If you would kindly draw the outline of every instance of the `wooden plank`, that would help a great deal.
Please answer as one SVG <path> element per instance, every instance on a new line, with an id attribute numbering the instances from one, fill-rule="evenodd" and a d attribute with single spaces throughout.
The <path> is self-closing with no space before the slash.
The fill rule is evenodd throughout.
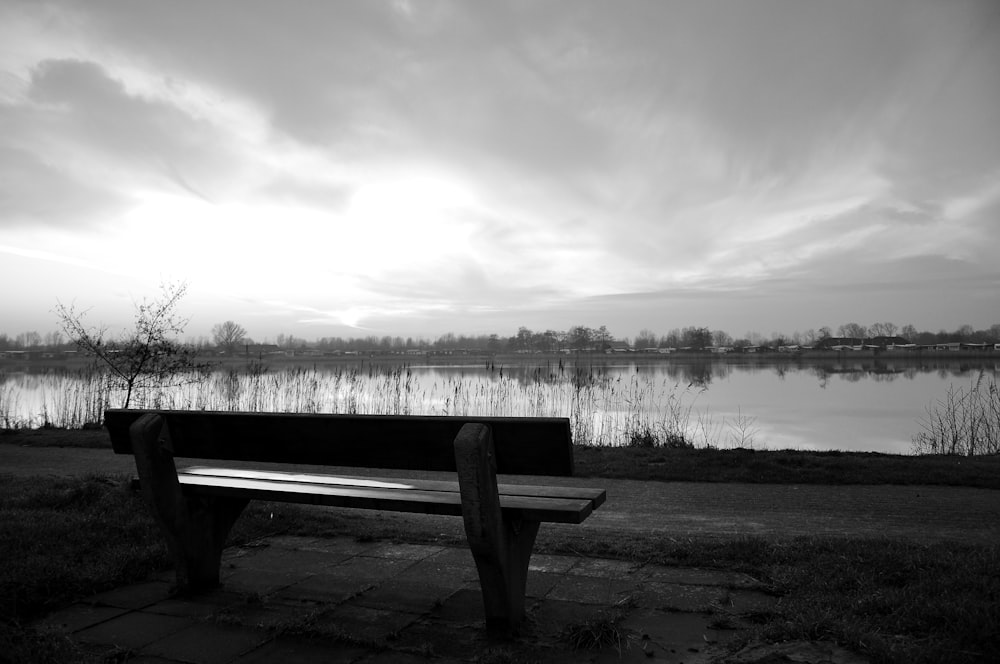
<path id="1" fill-rule="evenodd" d="M 500 474 L 570 476 L 573 470 L 571 433 L 568 418 L 534 418 L 403 416 L 223 412 L 213 411 L 154 411 L 111 409 L 105 411 L 105 421 L 115 452 L 122 454 L 132 454 L 128 427 L 145 412 L 157 412 L 167 421 L 176 457 L 419 470 L 455 471 L 453 442 L 464 423 L 481 422 L 490 426 L 495 444 L 497 468 Z"/>
<path id="2" fill-rule="evenodd" d="M 400 488 L 404 485 L 409 488 L 427 491 L 444 491 L 455 492 L 459 490 L 457 481 L 408 479 L 381 477 L 342 475 L 334 475 L 281 471 L 195 466 L 179 470 L 177 474 L 207 475 L 221 477 L 276 480 L 280 481 L 376 488 Z M 589 500 L 595 510 L 606 501 L 606 490 L 593 488 L 510 484 L 500 483 L 497 488 L 501 495 L 528 496 L 577 500 Z"/>
<path id="3" fill-rule="evenodd" d="M 185 490 L 201 494 L 344 507 L 461 516 L 461 499 L 459 493 L 401 488 L 370 487 L 226 477 L 179 473 L 178 478 Z M 534 497 L 530 496 L 501 496 L 501 506 L 507 516 L 530 520 L 566 523 L 581 523 L 593 510 L 590 500 L 578 500 Z"/>

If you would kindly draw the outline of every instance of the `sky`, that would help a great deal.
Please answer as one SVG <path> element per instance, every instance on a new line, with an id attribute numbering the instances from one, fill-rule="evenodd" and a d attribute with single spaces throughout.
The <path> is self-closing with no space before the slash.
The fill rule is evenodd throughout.
<path id="1" fill-rule="evenodd" d="M 258 342 L 289 334 L 302 338 L 499 333 L 604 325 L 618 338 L 691 326 L 763 334 L 886 321 L 930 331 L 1000 323 L 1000 3 L 993 0 L 748 0 L 380 1 L 0 0 L 0 333 L 57 330 L 59 302 L 87 311 L 88 321 L 115 329 L 132 321 L 135 305 L 167 283 L 188 284 L 180 306 L 190 338 L 209 334 L 214 324 L 233 319 Z"/>

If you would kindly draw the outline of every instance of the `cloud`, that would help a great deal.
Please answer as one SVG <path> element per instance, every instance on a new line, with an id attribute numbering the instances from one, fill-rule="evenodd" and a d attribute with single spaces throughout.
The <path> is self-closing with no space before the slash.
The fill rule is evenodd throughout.
<path id="1" fill-rule="evenodd" d="M 35 128 L 45 128 L 52 139 L 58 137 L 63 143 L 63 148 L 74 146 L 83 159 L 90 159 L 106 168 L 118 179 L 128 181 L 138 172 L 155 181 L 163 178 L 190 192 L 210 191 L 224 169 L 235 161 L 220 142 L 215 128 L 169 104 L 130 93 L 120 81 L 110 77 L 104 68 L 97 63 L 74 60 L 46 60 L 33 69 L 29 93 L 36 106 L 34 112 L 42 116 Z"/>
<path id="2" fill-rule="evenodd" d="M 74 3 L 54 0 L 0 8 L 0 119 L 7 130 L 0 138 L 0 241 L 15 247 L 50 240 L 61 252 L 155 239 L 154 248 L 130 269 L 166 269 L 182 251 L 208 290 L 305 307 L 283 322 L 334 320 L 387 326 L 392 316 L 500 321 L 504 311 L 570 317 L 618 302 L 643 309 L 644 292 L 698 315 L 716 305 L 743 310 L 739 299 L 806 288 L 814 301 L 844 285 L 906 289 L 907 270 L 959 261 L 970 284 L 986 287 L 993 269 L 1000 162 L 1000 83 L 992 71 L 1000 57 L 1000 13 L 995 2 L 971 0 L 952 6 L 929 1 L 804 3 L 778 1 L 482 3 L 450 1 L 369 3 L 271 2 Z M 59 239 L 31 229 L 75 229 Z M 265 268 L 245 258 L 267 253 Z"/>
<path id="3" fill-rule="evenodd" d="M 24 226 L 38 223 L 56 226 L 68 226 L 95 221 L 107 215 L 113 215 L 126 209 L 130 199 L 126 196 L 81 178 L 69 165 L 43 161 L 39 156 L 23 149 L 0 146 L 0 227 Z"/>

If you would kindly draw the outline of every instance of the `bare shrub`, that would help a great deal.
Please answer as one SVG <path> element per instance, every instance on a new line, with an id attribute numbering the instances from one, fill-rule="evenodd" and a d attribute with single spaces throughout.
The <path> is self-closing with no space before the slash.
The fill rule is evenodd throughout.
<path id="1" fill-rule="evenodd" d="M 919 454 L 948 454 L 969 456 L 1000 453 L 1000 395 L 995 378 L 988 377 L 982 369 L 967 388 L 950 386 L 944 398 L 928 406 L 927 415 L 920 423 L 923 430 L 913 437 L 913 450 Z"/>

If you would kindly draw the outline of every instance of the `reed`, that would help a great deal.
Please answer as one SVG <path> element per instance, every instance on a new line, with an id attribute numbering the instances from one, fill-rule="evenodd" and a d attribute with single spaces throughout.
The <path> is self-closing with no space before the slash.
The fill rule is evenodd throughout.
<path id="1" fill-rule="evenodd" d="M 702 388 L 653 378 L 647 373 L 613 374 L 603 368 L 495 367 L 466 374 L 420 374 L 407 366 L 329 367 L 293 367 L 276 370 L 257 362 L 243 366 L 219 369 L 204 376 L 181 376 L 167 385 L 153 386 L 132 395 L 133 408 L 272 412 L 337 413 L 541 417 L 569 417 L 575 442 L 603 446 L 633 444 L 651 447 L 717 447 L 723 423 L 694 408 Z M 8 429 L 47 426 L 74 428 L 100 423 L 104 408 L 122 402 L 125 393 L 107 374 L 92 370 L 65 374 L 24 375 L 5 381 L 0 388 L 0 424 Z"/>
<path id="2" fill-rule="evenodd" d="M 968 388 L 951 386 L 944 397 L 928 407 L 926 417 L 919 422 L 923 430 L 913 437 L 914 450 L 921 454 L 958 454 L 968 456 L 1000 453 L 1000 391 L 994 378 L 988 378 L 982 369 L 971 382 Z"/>

